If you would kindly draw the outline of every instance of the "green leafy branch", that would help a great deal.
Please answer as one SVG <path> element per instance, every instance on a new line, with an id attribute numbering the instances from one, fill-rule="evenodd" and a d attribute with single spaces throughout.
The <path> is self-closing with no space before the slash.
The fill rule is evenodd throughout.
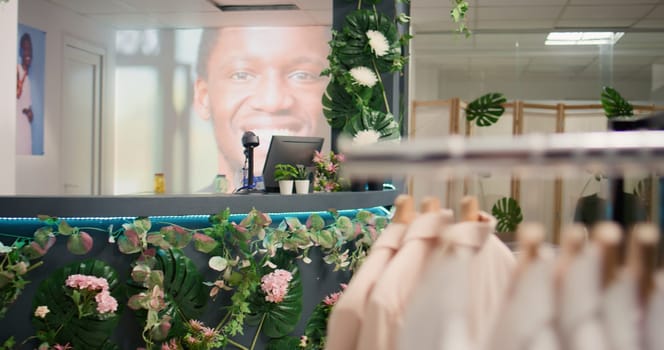
<path id="1" fill-rule="evenodd" d="M 469 7 L 467 0 L 451 0 L 453 7 L 450 11 L 450 16 L 454 22 L 458 25 L 457 32 L 465 35 L 465 37 L 469 37 L 472 33 L 467 26 L 467 14 Z"/>

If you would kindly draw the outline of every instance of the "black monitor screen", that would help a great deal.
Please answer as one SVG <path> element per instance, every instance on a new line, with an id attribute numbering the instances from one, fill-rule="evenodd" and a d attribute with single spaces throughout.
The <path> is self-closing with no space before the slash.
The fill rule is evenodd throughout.
<path id="1" fill-rule="evenodd" d="M 325 140 L 321 137 L 280 136 L 276 135 L 272 137 L 263 169 L 263 178 L 266 192 L 279 192 L 278 182 L 274 178 L 274 174 L 275 166 L 281 163 L 294 165 L 301 164 L 310 168 L 313 164 L 314 151 L 320 151 Z"/>

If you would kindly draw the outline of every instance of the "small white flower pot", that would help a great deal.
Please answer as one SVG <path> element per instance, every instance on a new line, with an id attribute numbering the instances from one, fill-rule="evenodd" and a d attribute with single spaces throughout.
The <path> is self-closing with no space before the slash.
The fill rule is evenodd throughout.
<path id="1" fill-rule="evenodd" d="M 296 193 L 299 194 L 304 194 L 309 193 L 310 180 L 295 180 L 295 185 Z"/>
<path id="2" fill-rule="evenodd" d="M 291 195 L 293 191 L 293 185 L 294 181 L 292 180 L 282 180 L 280 181 L 279 182 L 280 194 L 285 195 Z"/>

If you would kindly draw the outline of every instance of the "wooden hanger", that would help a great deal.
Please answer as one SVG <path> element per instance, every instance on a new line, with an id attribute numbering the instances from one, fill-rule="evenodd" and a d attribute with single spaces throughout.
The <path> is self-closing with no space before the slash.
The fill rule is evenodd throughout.
<path id="1" fill-rule="evenodd" d="M 602 222 L 595 225 L 592 230 L 592 237 L 594 242 L 599 246 L 601 254 L 601 284 L 604 289 L 614 281 L 618 273 L 620 265 L 620 247 L 622 239 L 622 229 L 618 224 L 611 222 Z"/>
<path id="2" fill-rule="evenodd" d="M 430 196 L 428 196 L 423 199 L 421 204 L 420 207 L 420 211 L 424 213 L 428 213 L 438 211 L 442 208 L 441 207 L 440 200 L 436 197 Z"/>
<path id="3" fill-rule="evenodd" d="M 400 194 L 394 201 L 395 208 L 395 212 L 392 219 L 393 223 L 407 224 L 411 223 L 414 219 L 416 215 L 414 200 L 411 196 L 404 194 Z"/>
<path id="4" fill-rule="evenodd" d="M 583 249 L 586 239 L 586 230 L 584 226 L 580 224 L 575 224 L 567 226 L 562 232 L 561 237 L 560 258 L 557 261 L 554 275 L 556 287 L 561 287 L 564 276 L 572 262 L 579 254 Z"/>
<path id="5" fill-rule="evenodd" d="M 655 289 L 655 278 L 659 237 L 659 230 L 655 225 L 642 223 L 635 225 L 632 232 L 627 262 L 630 269 L 634 272 L 638 282 L 639 292 L 638 290 L 639 301 L 642 306 L 646 306 L 650 298 Z"/>
<path id="6" fill-rule="evenodd" d="M 545 229 L 542 224 L 534 222 L 529 222 L 519 225 L 517 231 L 517 239 L 519 247 L 519 257 L 520 265 L 527 265 L 538 258 L 539 258 L 539 248 L 545 237 Z"/>
<path id="7" fill-rule="evenodd" d="M 479 204 L 477 198 L 474 196 L 464 196 L 461 201 L 461 221 L 468 221 L 473 222 L 480 221 L 479 208 Z"/>
<path id="8" fill-rule="evenodd" d="M 512 277 L 511 285 L 509 288 L 509 295 L 513 295 L 514 292 L 519 280 L 530 264 L 539 258 L 539 254 L 540 246 L 544 239 L 545 235 L 545 230 L 542 224 L 534 222 L 527 222 L 519 225 L 516 233 L 519 250 L 517 264 Z"/>

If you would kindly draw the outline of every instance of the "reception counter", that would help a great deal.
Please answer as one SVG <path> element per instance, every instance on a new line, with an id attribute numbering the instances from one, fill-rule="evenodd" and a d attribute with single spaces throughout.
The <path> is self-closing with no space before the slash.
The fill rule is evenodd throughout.
<path id="1" fill-rule="evenodd" d="M 398 193 L 393 190 L 379 191 L 320 193 L 286 196 L 277 194 L 172 196 L 166 195 L 132 196 L 62 196 L 54 197 L 8 196 L 0 197 L 0 241 L 7 246 L 16 240 L 28 240 L 47 223 L 38 219 L 39 214 L 65 219 L 70 226 L 84 229 L 95 239 L 92 249 L 84 255 L 72 255 L 66 245 L 68 237 L 59 237 L 49 253 L 42 258 L 43 264 L 27 275 L 29 282 L 16 302 L 10 305 L 4 318 L 0 318 L 0 345 L 12 335 L 19 343 L 36 334 L 31 320 L 34 309 L 33 301 L 40 285 L 61 267 L 87 259 L 102 260 L 117 271 L 121 281 L 129 281 L 136 254 L 132 255 L 122 254 L 110 238 L 111 232 L 119 232 L 136 217 L 148 217 L 152 224 L 151 232 L 159 232 L 160 227 L 175 225 L 202 232 L 211 225 L 210 216 L 229 209 L 231 223 L 238 224 L 254 209 L 269 214 L 273 228 L 295 217 L 304 224 L 311 213 L 318 213 L 329 225 L 339 216 L 355 217 L 360 210 L 366 210 L 378 216 L 386 216 Z M 302 284 L 302 313 L 295 329 L 291 334 L 298 337 L 303 334 L 315 308 L 327 295 L 340 290 L 339 283 L 347 283 L 351 275 L 351 271 L 338 271 L 324 260 L 325 253 L 315 245 L 309 249 L 310 263 L 297 262 Z M 120 349 L 135 349 L 144 346 L 141 336 L 142 322 L 125 306 L 118 326 L 110 339 Z M 215 301 L 210 300 L 200 319 L 208 324 L 218 322 L 225 307 L 231 304 L 229 292 L 223 292 Z M 193 243 L 182 249 L 207 281 L 214 281 L 218 273 L 208 267 L 209 256 L 193 249 Z M 244 344 L 251 343 L 256 327 L 244 324 L 244 335 L 238 335 L 235 340 Z M 262 335 L 256 343 L 256 349 L 265 349 L 270 339 Z M 39 343 L 34 339 L 17 348 L 34 349 Z M 350 239 L 343 247 L 352 250 L 356 243 Z M 333 208 L 334 214 L 328 213 Z"/>
<path id="2" fill-rule="evenodd" d="M 0 217 L 35 217 L 39 215 L 46 215 L 62 217 L 126 217 L 149 216 L 175 216 L 213 214 L 230 207 L 232 213 L 246 214 L 253 209 L 268 213 L 307 212 L 327 211 L 330 207 L 338 210 L 368 208 L 383 206 L 391 206 L 398 193 L 392 189 L 383 191 L 349 192 L 316 193 L 286 195 L 274 194 L 226 195 L 179 195 L 175 196 L 165 195 L 137 196 L 61 196 L 45 197 L 23 196 L 0 196 Z"/>

